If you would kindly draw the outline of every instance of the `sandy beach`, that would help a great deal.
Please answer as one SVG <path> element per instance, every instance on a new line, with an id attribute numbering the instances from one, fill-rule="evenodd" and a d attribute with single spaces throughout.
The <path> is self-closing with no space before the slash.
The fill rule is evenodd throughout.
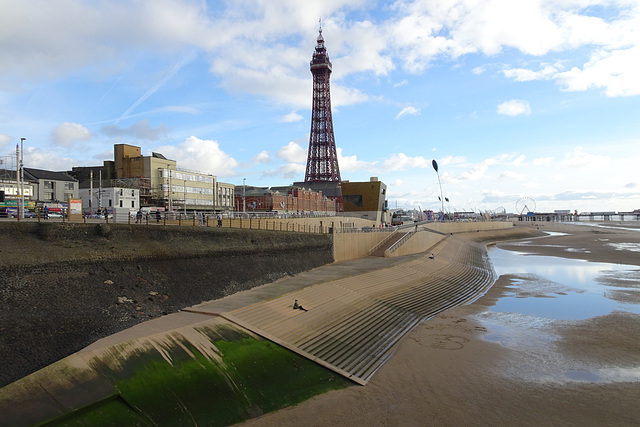
<path id="1" fill-rule="evenodd" d="M 549 287 L 531 286 L 502 275 L 486 294 L 472 304 L 454 308 L 422 323 L 407 335 L 398 346 L 396 353 L 373 377 L 366 386 L 356 386 L 318 396 L 302 404 L 248 421 L 244 425 L 261 426 L 418 425 L 464 426 L 497 425 L 565 426 L 640 425 L 640 315 L 616 310 L 606 315 L 571 321 L 509 317 L 510 330 L 520 344 L 508 345 L 494 338 L 501 333 L 490 319 L 489 310 L 502 297 L 508 293 L 524 298 L 548 297 Z M 640 233 L 634 224 L 610 223 L 606 228 L 581 225 L 540 223 L 523 225 L 545 231 L 564 234 L 521 242 L 502 242 L 497 247 L 532 254 L 640 266 Z M 616 293 L 612 298 L 631 304 L 640 304 L 640 272 L 633 270 L 626 273 L 625 285 L 634 291 Z M 590 378 L 589 370 L 596 370 L 601 376 Z"/>

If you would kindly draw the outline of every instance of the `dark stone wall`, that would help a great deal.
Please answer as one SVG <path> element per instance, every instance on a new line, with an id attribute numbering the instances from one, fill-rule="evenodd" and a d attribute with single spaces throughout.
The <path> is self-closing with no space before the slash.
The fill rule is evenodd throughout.
<path id="1" fill-rule="evenodd" d="M 214 228 L 113 225 L 99 224 L 3 223 L 0 227 L 0 387 L 14 381 L 83 348 L 96 340 L 155 317 L 171 313 L 192 305 L 219 298 L 313 268 L 333 261 L 331 237 L 326 235 Z"/>

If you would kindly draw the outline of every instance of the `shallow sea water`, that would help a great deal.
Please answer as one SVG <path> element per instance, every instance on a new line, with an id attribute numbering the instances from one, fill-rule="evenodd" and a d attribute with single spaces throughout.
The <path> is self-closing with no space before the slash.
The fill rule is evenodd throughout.
<path id="1" fill-rule="evenodd" d="M 640 266 L 590 262 L 582 260 L 533 255 L 491 247 L 488 251 L 493 266 L 498 276 L 508 275 L 511 281 L 510 289 L 490 309 L 475 316 L 487 329 L 484 339 L 497 343 L 510 350 L 513 356 L 507 364 L 498 368 L 502 374 L 518 377 L 527 381 L 563 383 L 572 382 L 599 382 L 640 381 L 640 367 L 621 367 L 614 364 L 592 366 L 566 358 L 558 349 L 556 343 L 560 338 L 555 331 L 558 325 L 566 325 L 615 312 L 622 312 L 640 315 Z M 522 244 L 545 245 L 543 238 Z"/>

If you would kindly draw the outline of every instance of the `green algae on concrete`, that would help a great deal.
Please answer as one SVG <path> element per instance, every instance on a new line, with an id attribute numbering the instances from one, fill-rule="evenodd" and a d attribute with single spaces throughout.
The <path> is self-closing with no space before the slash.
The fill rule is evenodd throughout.
<path id="1" fill-rule="evenodd" d="M 200 335 L 208 338 L 209 346 L 203 346 L 203 339 L 176 334 L 151 346 L 137 348 L 124 359 L 121 353 L 106 353 L 89 363 L 100 375 L 113 383 L 119 397 L 86 408 L 53 421 L 46 425 L 65 426 L 89 425 L 96 426 L 121 425 L 229 425 L 298 403 L 325 392 L 355 384 L 343 377 L 276 344 L 228 324 L 220 324 L 194 328 Z"/>

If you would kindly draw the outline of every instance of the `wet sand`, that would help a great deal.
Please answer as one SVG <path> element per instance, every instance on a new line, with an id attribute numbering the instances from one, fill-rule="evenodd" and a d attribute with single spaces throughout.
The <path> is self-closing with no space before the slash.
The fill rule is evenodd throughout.
<path id="1" fill-rule="evenodd" d="M 501 276 L 488 293 L 472 304 L 455 308 L 422 323 L 403 339 L 393 357 L 377 372 L 366 386 L 356 386 L 316 397 L 302 404 L 245 422 L 251 426 L 339 426 L 343 425 L 368 426 L 424 425 L 463 426 L 499 425 L 508 426 L 565 426 L 640 425 L 640 316 L 623 311 L 579 321 L 560 321 L 512 317 L 509 321 L 523 344 L 504 346 L 491 338 L 500 333 L 496 326 L 486 321 L 489 308 L 503 295 L 515 292 L 527 297 L 542 297 L 546 291 L 517 288 L 509 276 Z M 499 247 L 528 253 L 622 264 L 640 265 L 640 253 L 634 250 L 640 243 L 640 232 L 625 230 L 626 224 L 607 224 L 615 228 L 598 228 L 582 225 L 538 223 L 524 225 L 542 230 L 567 234 L 519 243 L 499 243 Z M 640 287 L 635 276 L 636 291 L 615 296 L 622 301 L 640 303 Z M 604 377 L 592 378 L 589 369 L 608 374 Z M 555 337 L 552 344 L 543 339 L 551 333 Z"/>

